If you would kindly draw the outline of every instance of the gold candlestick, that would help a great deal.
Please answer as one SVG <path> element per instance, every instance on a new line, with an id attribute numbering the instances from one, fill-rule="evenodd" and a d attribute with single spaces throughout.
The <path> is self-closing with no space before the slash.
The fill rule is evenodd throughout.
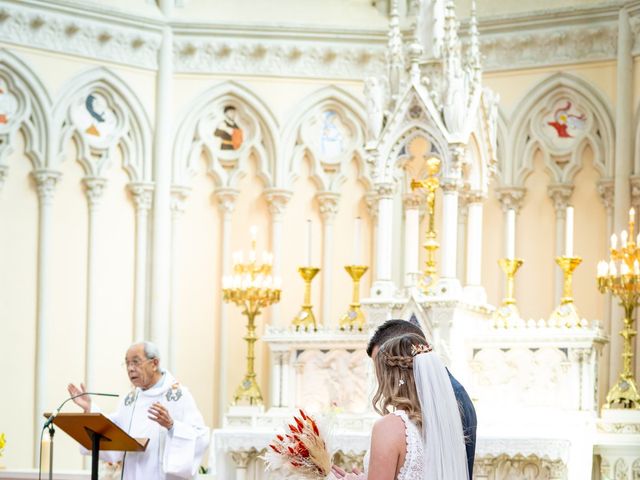
<path id="1" fill-rule="evenodd" d="M 556 263 L 559 265 L 563 272 L 564 277 L 563 290 L 563 295 L 559 304 L 553 311 L 549 319 L 549 324 L 559 326 L 564 325 L 567 327 L 578 327 L 582 325 L 581 321 L 573 301 L 572 294 L 572 280 L 573 272 L 582 261 L 581 257 L 572 257 L 560 256 L 555 259 Z"/>
<path id="2" fill-rule="evenodd" d="M 439 186 L 439 180 L 437 176 L 440 170 L 441 162 L 439 158 L 435 157 L 430 157 L 426 160 L 427 166 L 427 178 L 419 181 L 414 179 L 411 183 L 411 189 L 414 190 L 421 188 L 427 190 L 427 199 L 428 227 L 425 242 L 422 247 L 427 251 L 427 258 L 425 268 L 420 280 L 420 284 L 421 288 L 424 293 L 430 293 L 430 288 L 435 284 L 437 271 L 436 266 L 436 253 L 440 244 L 436 241 L 437 235 L 435 228 L 435 208 L 436 192 Z"/>
<path id="3" fill-rule="evenodd" d="M 522 259 L 518 259 L 502 258 L 497 261 L 506 276 L 506 295 L 503 299 L 500 307 L 494 313 L 492 318 L 495 327 L 507 327 L 521 319 L 514 295 L 515 281 L 515 276 L 518 270 L 524 263 Z"/>
<path id="4" fill-rule="evenodd" d="M 233 276 L 223 278 L 223 301 L 234 303 L 242 308 L 242 314 L 247 316 L 247 335 L 243 337 L 247 344 L 247 370 L 244 378 L 234 394 L 233 403 L 237 404 L 241 401 L 246 401 L 251 405 L 263 405 L 263 398 L 256 378 L 255 367 L 255 342 L 257 341 L 255 320 L 263 308 L 279 301 L 281 292 L 278 279 L 273 279 L 271 275 L 272 269 L 272 255 L 268 253 L 263 254 L 264 263 L 258 263 L 256 257 L 256 245 L 255 230 L 253 230 L 252 249 L 247 263 L 242 263 L 242 254 L 236 254 L 233 269 Z"/>
<path id="5" fill-rule="evenodd" d="M 624 325 L 620 334 L 624 340 L 622 357 L 623 361 L 623 368 L 616 383 L 609 391 L 606 398 L 606 403 L 603 408 L 620 408 L 640 410 L 640 394 L 632 371 L 633 359 L 634 355 L 632 345 L 633 338 L 637 333 L 634 328 L 634 311 L 640 297 L 640 251 L 634 237 L 634 228 L 635 212 L 632 208 L 629 213 L 629 235 L 623 231 L 620 237 L 622 245 L 618 250 L 617 245 L 617 237 L 612 234 L 609 261 L 599 261 L 597 279 L 598 288 L 601 293 L 610 293 L 619 298 L 620 304 L 624 309 Z M 615 262 L 619 262 L 618 267 Z"/>
<path id="6" fill-rule="evenodd" d="M 361 309 L 361 305 L 359 300 L 360 292 L 360 280 L 369 268 L 367 266 L 357 265 L 349 265 L 344 267 L 347 272 L 353 280 L 353 293 L 352 302 L 349 307 L 349 310 L 344 314 L 339 323 L 340 330 L 345 330 L 347 326 L 352 331 L 355 325 L 359 331 L 362 331 L 365 324 L 365 318 Z"/>
<path id="7" fill-rule="evenodd" d="M 304 302 L 300 311 L 293 320 L 292 322 L 297 332 L 302 325 L 305 331 L 311 326 L 313 326 L 313 330 L 317 332 L 317 323 L 312 308 L 313 306 L 311 302 L 311 282 L 321 269 L 314 267 L 299 267 L 298 271 L 305 282 L 305 287 Z"/>

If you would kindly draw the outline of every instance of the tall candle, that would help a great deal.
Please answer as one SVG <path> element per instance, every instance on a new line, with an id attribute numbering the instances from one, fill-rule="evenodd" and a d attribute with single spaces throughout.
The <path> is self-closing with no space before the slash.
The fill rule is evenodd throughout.
<path id="1" fill-rule="evenodd" d="M 356 217 L 354 224 L 354 241 L 353 246 L 352 259 L 353 265 L 361 265 L 361 253 L 362 240 L 361 236 L 362 222 L 360 217 Z"/>
<path id="2" fill-rule="evenodd" d="M 312 247 L 312 224 L 311 219 L 307 219 L 307 255 L 306 264 L 307 266 L 311 266 Z"/>
<path id="3" fill-rule="evenodd" d="M 516 213 L 514 209 L 507 209 L 506 228 L 506 256 L 509 260 L 515 258 L 515 213 Z"/>
<path id="4" fill-rule="evenodd" d="M 565 257 L 573 257 L 573 237 L 574 233 L 573 229 L 574 225 L 574 208 L 570 206 L 566 208 L 565 238 Z"/>

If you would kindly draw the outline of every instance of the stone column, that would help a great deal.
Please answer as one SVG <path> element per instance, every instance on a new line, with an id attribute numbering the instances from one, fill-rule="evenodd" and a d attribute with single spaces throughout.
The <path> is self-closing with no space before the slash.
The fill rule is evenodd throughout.
<path id="1" fill-rule="evenodd" d="M 265 196 L 271 216 L 271 250 L 273 254 L 273 276 L 282 278 L 282 227 L 284 210 L 293 193 L 287 190 L 273 188 L 265 191 Z M 282 321 L 280 304 L 276 303 L 270 307 L 271 317 L 273 325 L 280 325 Z"/>
<path id="2" fill-rule="evenodd" d="M 185 211 L 185 203 L 188 196 L 188 188 L 173 187 L 171 194 L 171 241 L 170 276 L 171 280 L 170 285 L 170 317 L 169 365 L 172 372 L 177 375 L 177 341 L 179 326 L 178 301 L 178 289 L 179 281 L 178 270 L 180 254 L 182 249 L 180 221 Z"/>
<path id="3" fill-rule="evenodd" d="M 614 231 L 618 234 L 623 230 L 628 229 L 628 212 L 630 205 L 630 189 L 629 178 L 632 172 L 633 158 L 633 126 L 635 125 L 633 108 L 633 71 L 634 65 L 632 51 L 634 41 L 627 8 L 622 7 L 619 11 L 618 24 L 616 106 L 615 133 L 614 210 Z M 611 328 L 610 345 L 611 353 L 610 384 L 615 383 L 622 368 L 622 351 L 623 341 L 619 333 L 623 326 L 623 313 L 621 308 L 616 308 L 613 312 Z"/>
<path id="4" fill-rule="evenodd" d="M 603 180 L 598 183 L 598 191 L 606 212 L 607 224 L 605 248 L 602 254 L 602 260 L 609 260 L 609 254 L 610 238 L 614 231 L 613 206 L 614 208 L 614 183 L 611 178 L 610 180 Z M 610 343 L 605 345 L 602 351 L 602 358 L 599 364 L 599 396 L 598 400 L 600 405 L 604 402 L 610 383 L 611 348 Z M 616 335 L 612 331 L 612 319 L 614 314 L 614 310 L 618 308 L 617 303 L 612 300 L 611 294 L 606 294 L 605 301 L 605 310 L 603 313 L 604 330 L 611 336 Z"/>
<path id="5" fill-rule="evenodd" d="M 222 215 L 221 222 L 221 248 L 219 265 L 221 265 L 220 278 L 231 274 L 231 230 L 232 216 L 239 191 L 235 189 L 227 188 L 220 188 L 215 191 L 214 194 L 218 202 L 218 206 Z M 219 400 L 219 418 L 223 418 L 227 405 L 227 363 L 229 338 L 228 337 L 228 304 L 220 300 L 219 305 L 220 331 L 220 336 L 218 340 L 218 349 L 219 353 L 218 360 L 214 366 L 218 370 L 219 374 L 218 398 Z"/>
<path id="6" fill-rule="evenodd" d="M 569 203 L 574 187 L 567 184 L 556 184 L 547 186 L 547 191 L 549 196 L 552 200 L 555 208 L 556 221 L 555 236 L 555 253 L 554 258 L 548 261 L 555 261 L 555 257 L 562 256 L 564 253 L 565 238 L 567 233 L 565 230 L 566 216 L 566 209 L 569 205 Z M 554 266 L 554 305 L 559 305 L 562 296 L 563 286 L 563 273 L 559 266 Z"/>
<path id="7" fill-rule="evenodd" d="M 517 251 L 517 216 L 521 208 L 526 190 L 520 187 L 501 187 L 496 189 L 496 194 L 502 208 L 504 219 L 503 223 L 504 227 L 504 253 L 503 258 L 507 257 L 508 230 L 508 221 L 509 211 L 511 210 L 515 211 L 516 225 L 514 225 L 515 235 L 515 257 L 518 258 Z M 504 285 L 502 295 L 503 299 L 506 295 L 506 279 L 503 284 Z M 504 274 L 500 277 L 504 279 Z"/>
<path id="8" fill-rule="evenodd" d="M 457 260 L 456 265 L 456 275 L 459 280 L 465 278 L 466 266 L 466 260 L 465 255 L 467 238 L 468 234 L 467 230 L 468 214 L 469 210 L 468 205 L 468 200 L 467 196 L 468 192 L 463 192 L 459 194 L 458 201 L 458 215 L 456 256 Z"/>
<path id="9" fill-rule="evenodd" d="M 170 207 L 172 164 L 172 125 L 171 127 L 173 96 L 173 36 L 171 27 L 167 25 L 163 29 L 161 46 L 159 52 L 155 106 L 154 169 L 154 180 L 155 184 L 153 209 L 153 240 L 152 249 L 150 338 L 157 344 L 162 356 L 166 356 L 169 350 L 170 286 L 170 261 L 171 215 Z M 163 0 L 160 7 L 167 18 L 171 10 L 171 1 Z"/>
<path id="10" fill-rule="evenodd" d="M 474 303 L 486 304 L 486 292 L 482 284 L 482 249 L 483 203 L 485 196 L 482 192 L 476 191 L 468 193 L 466 197 L 468 212 L 467 220 L 466 268 L 466 278 L 464 292 L 467 299 Z"/>
<path id="11" fill-rule="evenodd" d="M 636 212 L 636 234 L 638 231 L 638 220 L 640 217 L 638 214 L 640 211 L 640 175 L 635 175 L 631 177 L 630 185 L 631 183 L 631 202 Z M 635 372 L 636 380 L 640 373 L 640 342 L 637 337 L 634 338 L 635 348 Z"/>
<path id="12" fill-rule="evenodd" d="M 326 326 L 332 326 L 337 325 L 337 318 L 331 318 L 331 299 L 333 279 L 333 227 L 338 208 L 339 194 L 331 192 L 323 192 L 316 195 L 323 224 L 322 270 L 322 307 L 320 315 L 321 321 L 319 322 Z"/>
<path id="13" fill-rule="evenodd" d="M 372 233 L 370 239 L 371 263 L 369 271 L 370 278 L 374 279 L 377 278 L 377 267 L 375 263 L 377 248 L 377 236 L 378 212 L 378 206 L 377 193 L 374 191 L 370 191 L 365 196 L 365 200 L 372 228 Z"/>
<path id="14" fill-rule="evenodd" d="M 405 222 L 404 235 L 404 287 L 408 292 L 417 287 L 420 273 L 419 259 L 420 243 L 420 205 L 423 198 L 417 193 L 409 193 L 404 195 L 403 201 Z"/>
<path id="15" fill-rule="evenodd" d="M 148 215 L 152 205 L 153 186 L 149 184 L 139 183 L 133 183 L 128 186 L 134 200 L 136 216 L 135 247 L 135 269 L 134 292 L 134 313 L 133 318 L 134 322 L 133 335 L 133 340 L 137 342 L 146 340 L 147 336 L 146 327 L 147 277 L 148 225 Z"/>
<path id="16" fill-rule="evenodd" d="M 388 182 L 376 185 L 376 195 L 378 215 L 377 220 L 375 254 L 376 275 L 375 280 L 372 286 L 371 297 L 391 298 L 393 296 L 395 287 L 392 280 L 392 268 L 393 200 L 394 186 Z"/>
<path id="17" fill-rule="evenodd" d="M 236 473 L 235 480 L 247 480 L 247 472 L 249 464 L 254 460 L 257 455 L 257 451 L 253 448 L 249 450 L 232 451 L 231 456 L 236 467 Z"/>
<path id="18" fill-rule="evenodd" d="M 55 187 L 61 176 L 60 172 L 42 169 L 32 172 L 36 185 L 39 203 L 39 209 L 37 275 L 37 293 L 35 363 L 34 408 L 34 432 L 32 437 L 35 441 L 34 458 L 34 466 L 38 461 L 40 448 L 39 435 L 44 420 L 42 414 L 49 406 L 45 404 L 48 400 L 47 381 L 49 375 L 48 362 L 49 335 L 52 326 L 51 321 L 50 289 L 51 281 L 49 268 L 51 259 L 50 249 L 52 238 L 52 209 Z"/>
<path id="19" fill-rule="evenodd" d="M 98 254 L 96 242 L 101 236 L 99 218 L 99 207 L 107 181 L 103 178 L 93 177 L 85 177 L 83 181 L 88 202 L 89 211 L 88 234 L 87 276 L 86 321 L 85 374 L 85 384 L 88 391 L 92 391 L 95 385 L 95 367 L 98 357 L 96 351 L 99 338 L 96 331 L 97 315 L 98 310 L 97 301 L 97 287 L 96 282 L 99 277 L 96 265 Z"/>
<path id="20" fill-rule="evenodd" d="M 442 219 L 441 256 L 441 277 L 437 287 L 437 293 L 449 296 L 457 296 L 460 292 L 460 282 L 457 276 L 457 255 L 458 217 L 459 181 L 455 178 L 444 178 L 441 184 L 443 192 Z"/>

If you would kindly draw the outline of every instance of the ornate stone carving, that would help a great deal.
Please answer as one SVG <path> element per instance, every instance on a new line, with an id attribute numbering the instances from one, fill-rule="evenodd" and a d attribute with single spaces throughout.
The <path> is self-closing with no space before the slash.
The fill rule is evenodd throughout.
<path id="1" fill-rule="evenodd" d="M 171 192 L 171 200 L 170 204 L 173 215 L 179 215 L 184 213 L 186 201 L 189 193 L 189 189 L 184 187 L 179 187 L 173 186 Z"/>
<path id="2" fill-rule="evenodd" d="M 283 215 L 285 208 L 292 196 L 292 192 L 288 190 L 280 189 L 269 189 L 265 191 L 264 195 L 267 201 L 269 210 L 273 218 L 279 218 Z"/>
<path id="3" fill-rule="evenodd" d="M 128 186 L 131 193 L 136 207 L 136 211 L 143 212 L 147 212 L 151 209 L 153 198 L 153 187 L 151 184 L 137 183 L 133 183 Z"/>
<path id="4" fill-rule="evenodd" d="M 339 194 L 331 192 L 324 192 L 322 193 L 318 193 L 316 196 L 319 206 L 320 213 L 322 218 L 325 223 L 332 223 L 338 210 L 338 203 L 340 198 Z"/>
<path id="5" fill-rule="evenodd" d="M 1 191 L 8 174 L 8 166 L 4 165 L 0 165 L 0 191 Z"/>
<path id="6" fill-rule="evenodd" d="M 378 196 L 375 191 L 369 191 L 365 196 L 365 200 L 368 212 L 374 224 L 377 222 L 379 208 Z"/>
<path id="7" fill-rule="evenodd" d="M 55 187 L 61 176 L 60 172 L 49 170 L 35 170 L 32 174 L 35 181 L 39 199 L 42 204 L 49 204 L 52 202 L 55 191 Z"/>
<path id="8" fill-rule="evenodd" d="M 640 205 L 640 175 L 633 175 L 630 177 L 631 197 L 631 202 L 634 207 L 638 208 Z M 611 187 L 613 191 L 613 184 Z"/>
<path id="9" fill-rule="evenodd" d="M 220 188 L 215 190 L 214 195 L 218 202 L 218 206 L 223 216 L 229 216 L 233 213 L 235 206 L 235 202 L 238 196 L 239 192 L 237 189 L 227 188 Z"/>
<path id="10" fill-rule="evenodd" d="M 556 211 L 556 215 L 560 218 L 564 218 L 565 209 L 569 206 L 569 202 L 574 189 L 574 185 L 562 184 L 555 184 L 547 186 L 547 192 L 549 196 L 552 200 L 554 204 Z"/>
<path id="11" fill-rule="evenodd" d="M 90 209 L 96 208 L 102 198 L 107 182 L 106 178 L 94 177 L 86 177 L 82 179 L 85 186 L 85 194 L 86 194 Z"/>
<path id="12" fill-rule="evenodd" d="M 246 469 L 251 461 L 257 457 L 258 451 L 254 448 L 247 450 L 238 450 L 230 452 L 232 459 L 236 466 L 240 469 Z"/>
<path id="13" fill-rule="evenodd" d="M 375 185 L 375 191 L 378 197 L 378 199 L 383 198 L 392 198 L 395 190 L 395 185 L 391 183 L 380 183 Z"/>
<path id="14" fill-rule="evenodd" d="M 417 193 L 408 193 L 403 195 L 403 205 L 405 210 L 412 210 L 421 209 L 424 205 L 424 197 Z"/>
<path id="15" fill-rule="evenodd" d="M 153 69 L 157 68 L 157 53 L 161 40 L 160 34 L 152 31 L 156 29 L 150 24 L 145 28 L 140 28 L 139 21 L 135 23 L 110 21 L 100 22 L 89 18 L 91 14 L 80 9 L 67 11 L 49 4 L 48 8 L 41 6 L 36 9 L 25 5 L 5 3 L 0 11 L 0 40 L 13 44 L 17 44 L 129 65 Z"/>
<path id="16" fill-rule="evenodd" d="M 505 213 L 510 209 L 514 209 L 518 213 L 521 207 L 527 189 L 520 187 L 498 187 L 496 190 L 496 195 L 504 213 Z"/>
<path id="17" fill-rule="evenodd" d="M 614 203 L 614 183 L 613 179 L 606 179 L 598 181 L 597 187 L 598 193 L 602 201 L 604 206 L 608 211 L 613 209 Z M 633 201 L 633 184 L 632 186 L 632 203 Z"/>
<path id="18" fill-rule="evenodd" d="M 474 190 L 470 190 L 465 193 L 465 198 L 467 203 L 470 204 L 474 204 L 483 203 L 486 198 L 486 194 L 483 192 Z"/>
<path id="19" fill-rule="evenodd" d="M 577 58 L 586 60 L 609 59 L 615 58 L 617 45 L 617 21 L 593 24 L 586 14 L 583 25 L 572 25 L 566 28 L 546 29 L 529 28 L 525 25 L 517 25 L 515 20 L 508 28 L 508 33 L 501 32 L 493 34 L 483 32 L 480 41 L 481 45 L 480 49 L 483 55 L 483 70 L 488 71 L 498 69 L 515 69 L 527 66 L 556 64 L 561 63 L 572 63 Z M 541 17 L 550 13 L 541 11 L 536 13 Z"/>
<path id="20" fill-rule="evenodd" d="M 619 458 L 614 465 L 614 480 L 628 480 L 628 466 L 623 458 Z"/>

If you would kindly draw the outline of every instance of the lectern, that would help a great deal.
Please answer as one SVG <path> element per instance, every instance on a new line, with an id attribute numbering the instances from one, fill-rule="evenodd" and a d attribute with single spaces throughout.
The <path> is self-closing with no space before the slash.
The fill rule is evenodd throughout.
<path id="1" fill-rule="evenodd" d="M 52 422 L 84 447 L 92 452 L 91 480 L 98 480 L 98 471 L 99 451 L 127 451 L 138 452 L 146 450 L 149 438 L 133 438 L 109 419 L 100 413 L 59 413 Z"/>

